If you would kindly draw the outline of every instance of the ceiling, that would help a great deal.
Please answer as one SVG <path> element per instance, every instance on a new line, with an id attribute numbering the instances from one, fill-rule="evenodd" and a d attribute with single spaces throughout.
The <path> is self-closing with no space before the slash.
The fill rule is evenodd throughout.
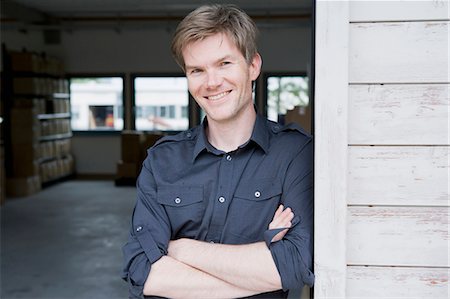
<path id="1" fill-rule="evenodd" d="M 90 26 L 124 26 L 132 24 L 141 24 L 160 22 L 177 22 L 189 12 L 202 4 L 210 3 L 212 1 L 194 0 L 63 0 L 1 0 L 1 23 L 3 28 L 20 27 L 47 29 L 53 27 L 61 28 L 65 27 Z M 308 22 L 311 18 L 313 0 L 236 0 L 226 1 L 216 0 L 215 3 L 234 3 L 243 9 L 259 23 L 267 26 L 296 25 Z"/>

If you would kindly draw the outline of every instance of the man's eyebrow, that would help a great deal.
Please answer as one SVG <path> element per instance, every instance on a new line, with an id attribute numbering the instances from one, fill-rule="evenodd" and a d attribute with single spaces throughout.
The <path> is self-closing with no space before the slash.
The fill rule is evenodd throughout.
<path id="1" fill-rule="evenodd" d="M 234 60 L 235 58 L 235 56 L 231 55 L 226 55 L 214 61 L 214 64 L 216 64 L 226 60 Z M 194 65 L 185 65 L 185 68 L 186 70 L 191 69 L 201 69 L 202 67 Z"/>

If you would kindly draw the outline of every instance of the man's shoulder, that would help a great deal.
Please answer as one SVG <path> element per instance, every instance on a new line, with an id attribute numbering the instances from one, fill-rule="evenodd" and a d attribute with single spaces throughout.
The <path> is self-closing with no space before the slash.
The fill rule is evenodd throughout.
<path id="1" fill-rule="evenodd" d="M 171 135 L 167 135 L 159 139 L 153 146 L 154 149 L 162 147 L 166 145 L 174 145 L 179 144 L 186 141 L 191 141 L 195 139 L 198 134 L 198 127 L 195 127 L 190 129 Z"/>
<path id="2" fill-rule="evenodd" d="M 301 126 L 296 123 L 290 123 L 283 125 L 270 121 L 268 121 L 269 128 L 270 128 L 274 135 L 279 136 L 297 136 L 297 138 L 306 139 L 311 139 L 312 137 L 309 133 L 304 130 Z"/>

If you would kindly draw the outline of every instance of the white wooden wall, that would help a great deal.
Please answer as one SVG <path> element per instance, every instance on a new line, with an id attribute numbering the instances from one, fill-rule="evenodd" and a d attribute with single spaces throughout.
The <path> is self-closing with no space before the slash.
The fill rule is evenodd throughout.
<path id="1" fill-rule="evenodd" d="M 315 170 L 315 265 L 316 283 L 314 291 L 315 298 L 450 298 L 450 236 L 449 232 L 450 206 L 449 192 L 450 172 L 450 82 L 449 63 L 450 19 L 448 1 L 319 1 L 317 3 L 316 25 Z"/>

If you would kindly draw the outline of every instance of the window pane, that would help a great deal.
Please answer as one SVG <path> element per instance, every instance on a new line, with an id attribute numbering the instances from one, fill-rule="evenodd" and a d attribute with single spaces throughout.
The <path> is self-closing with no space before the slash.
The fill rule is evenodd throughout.
<path id="1" fill-rule="evenodd" d="M 188 129 L 189 121 L 187 113 L 189 100 L 187 82 L 186 78 L 182 77 L 137 77 L 135 80 L 135 102 L 136 116 L 135 125 L 137 130 L 141 130 L 150 131 L 154 130 L 163 131 L 180 131 Z M 136 113 L 141 110 L 143 113 Z"/>
<path id="2" fill-rule="evenodd" d="M 119 77 L 93 77 L 91 78 L 70 78 L 71 103 L 72 115 L 71 121 L 73 130 L 90 130 L 94 131 L 103 130 L 123 130 L 123 79 Z"/>
<path id="3" fill-rule="evenodd" d="M 282 122 L 283 117 L 289 110 L 293 110 L 296 107 L 305 107 L 309 105 L 308 84 L 308 78 L 301 76 L 274 76 L 272 77 L 268 77 L 267 84 L 267 92 L 268 96 L 267 103 L 267 116 L 270 120 Z"/>

